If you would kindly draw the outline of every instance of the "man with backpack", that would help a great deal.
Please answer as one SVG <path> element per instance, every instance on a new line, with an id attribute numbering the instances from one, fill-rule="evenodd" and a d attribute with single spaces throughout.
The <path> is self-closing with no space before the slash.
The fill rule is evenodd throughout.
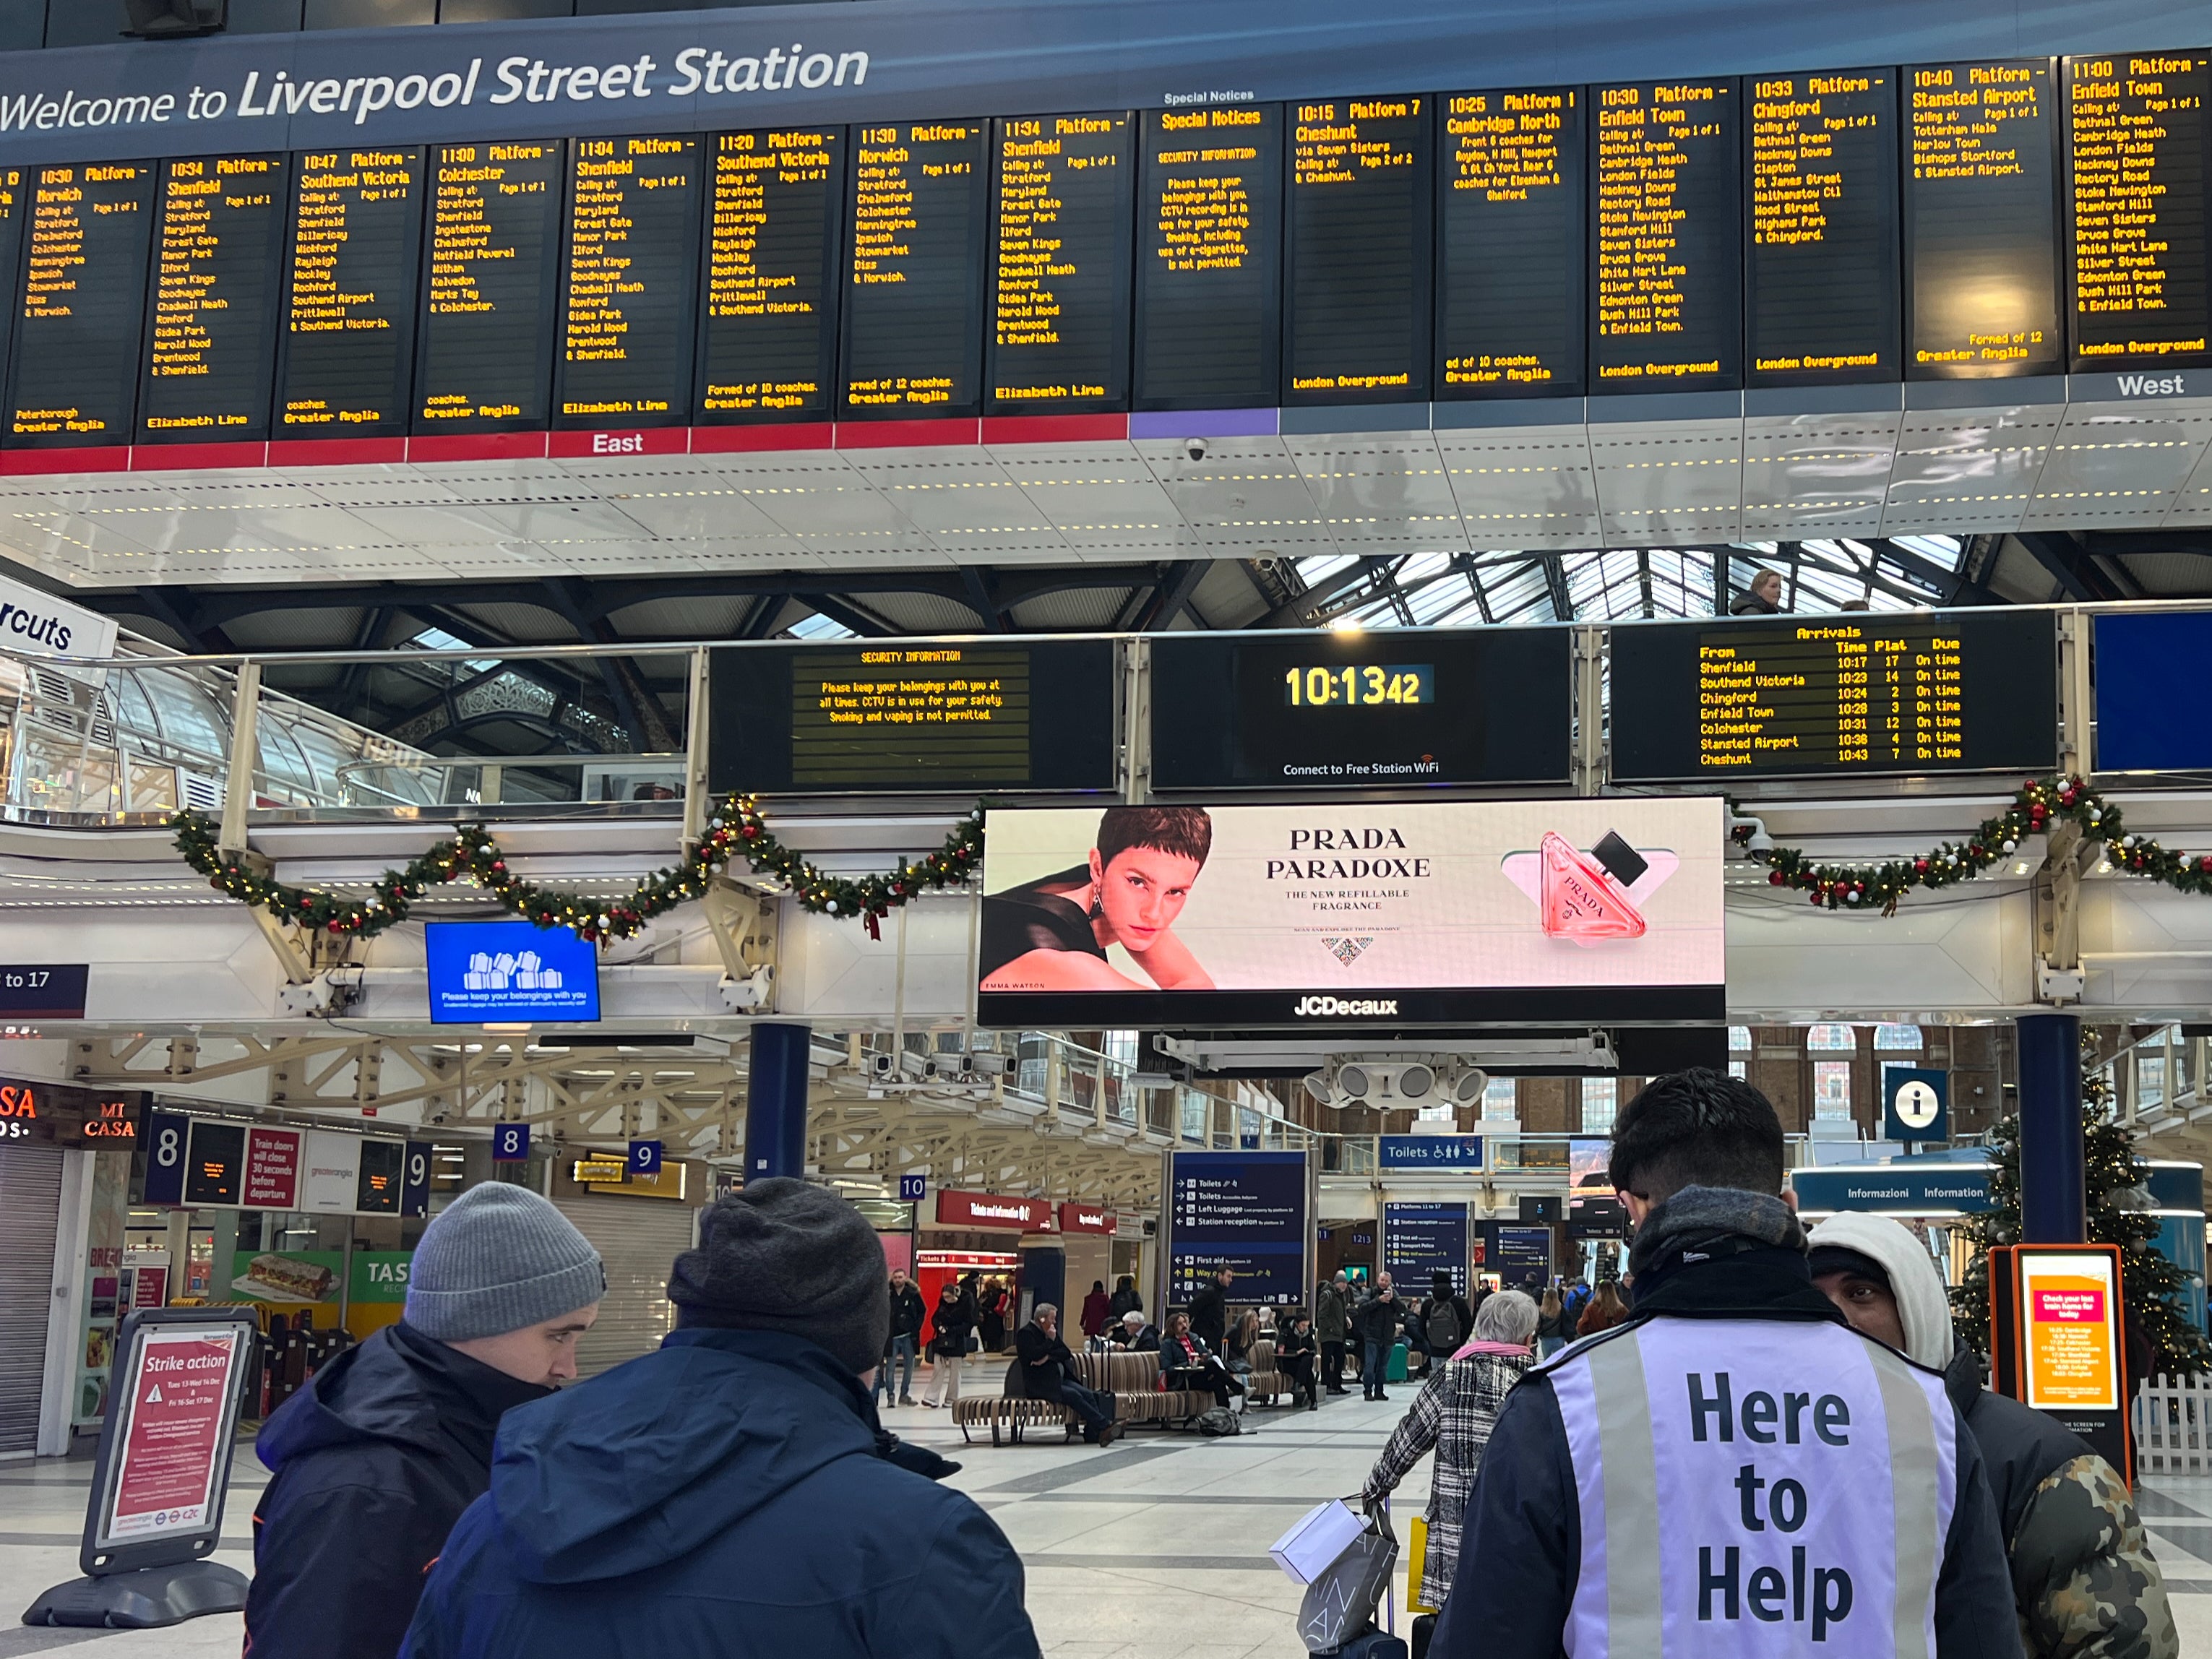
<path id="1" fill-rule="evenodd" d="M 1419 1307 L 1419 1321 L 1431 1370 L 1449 1360 L 1473 1330 L 1473 1313 L 1465 1297 L 1457 1293 L 1449 1272 L 1439 1269 L 1431 1273 L 1431 1295 Z"/>

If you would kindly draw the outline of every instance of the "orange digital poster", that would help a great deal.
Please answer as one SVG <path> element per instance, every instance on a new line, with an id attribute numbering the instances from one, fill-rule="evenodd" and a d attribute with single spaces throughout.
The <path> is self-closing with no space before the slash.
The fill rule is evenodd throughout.
<path id="1" fill-rule="evenodd" d="M 2114 1411 L 2120 1409 L 2118 1329 L 2118 1296 L 2112 1259 L 2105 1254 L 2022 1254 L 2019 1267 L 2027 1405 L 2045 1410 Z"/>

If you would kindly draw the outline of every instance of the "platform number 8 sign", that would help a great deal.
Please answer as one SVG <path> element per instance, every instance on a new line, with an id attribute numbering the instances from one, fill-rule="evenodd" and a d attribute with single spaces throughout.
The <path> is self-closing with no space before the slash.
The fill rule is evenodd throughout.
<path id="1" fill-rule="evenodd" d="M 143 1200 L 149 1205 L 182 1205 L 191 1118 L 182 1114 L 151 1109 L 145 1114 L 143 1140 L 148 1150 Z"/>
<path id="2" fill-rule="evenodd" d="M 531 1131 L 526 1124 L 501 1124 L 495 1127 L 493 1153 L 494 1162 L 526 1162 L 529 1156 Z"/>

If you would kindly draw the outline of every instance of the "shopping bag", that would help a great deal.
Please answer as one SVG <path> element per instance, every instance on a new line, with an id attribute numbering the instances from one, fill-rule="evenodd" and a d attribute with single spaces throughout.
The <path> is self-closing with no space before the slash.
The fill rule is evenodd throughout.
<path id="1" fill-rule="evenodd" d="M 1364 1632 L 1373 1623 L 1375 1610 L 1387 1589 L 1399 1551 L 1395 1535 L 1389 1532 L 1364 1531 L 1308 1586 L 1299 1609 L 1299 1634 L 1309 1653 L 1332 1652 Z"/>
<path id="2" fill-rule="evenodd" d="M 1270 1547 L 1270 1554 L 1285 1573 L 1300 1583 L 1310 1583 L 1367 1529 L 1362 1517 L 1340 1499 L 1331 1499 L 1310 1511 Z"/>

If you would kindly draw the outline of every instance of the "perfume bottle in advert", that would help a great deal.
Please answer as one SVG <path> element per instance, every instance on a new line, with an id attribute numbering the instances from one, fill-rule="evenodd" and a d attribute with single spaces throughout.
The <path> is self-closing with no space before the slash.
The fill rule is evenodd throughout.
<path id="1" fill-rule="evenodd" d="M 1540 845 L 1540 885 L 1539 903 L 1543 931 L 1549 937 L 1583 940 L 1643 937 L 1646 931 L 1646 921 L 1629 900 L 1628 891 L 1648 869 L 1648 861 L 1616 833 L 1609 831 L 1587 855 L 1555 831 L 1546 831 Z"/>

